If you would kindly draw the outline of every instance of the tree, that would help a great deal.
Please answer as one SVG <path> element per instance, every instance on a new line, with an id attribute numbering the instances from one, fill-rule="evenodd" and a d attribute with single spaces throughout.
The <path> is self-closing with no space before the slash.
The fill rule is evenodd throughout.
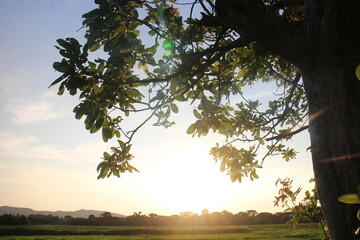
<path id="1" fill-rule="evenodd" d="M 112 218 L 112 214 L 109 212 L 104 212 L 100 214 L 100 218 Z"/>
<path id="2" fill-rule="evenodd" d="M 286 161 L 296 157 L 296 151 L 286 146 L 286 141 L 299 132 L 309 129 L 314 172 L 321 203 L 332 239 L 352 239 L 351 233 L 357 226 L 356 207 L 340 203 L 337 199 L 340 195 L 356 191 L 356 187 L 360 182 L 360 110 L 360 83 L 354 71 L 360 62 L 359 32 L 360 26 L 360 2 L 356 0 L 302 0 L 195 0 L 187 2 L 172 0 L 96 0 L 97 8 L 83 15 L 86 41 L 83 47 L 75 38 L 57 39 L 59 52 L 64 57 L 61 62 L 54 62 L 53 67 L 63 74 L 50 85 L 60 84 L 59 91 L 60 96 L 66 88 L 72 96 L 79 92 L 80 102 L 74 109 L 75 117 L 79 119 L 85 116 L 85 127 L 93 134 L 101 129 L 104 142 L 117 136 L 119 146 L 111 148 L 111 153 L 104 153 L 103 161 L 98 165 L 99 179 L 112 175 L 118 176 L 125 171 L 138 171 L 129 163 L 133 156 L 130 152 L 132 139 L 139 129 L 153 118 L 157 119 L 153 125 L 168 127 L 172 126 L 171 115 L 179 111 L 177 102 L 189 102 L 196 106 L 193 112 L 196 120 L 187 130 L 187 134 L 204 136 L 211 130 L 225 136 L 228 141 L 225 145 L 212 148 L 211 153 L 216 161 L 221 162 L 221 170 L 229 174 L 232 181 L 241 181 L 242 177 L 258 178 L 256 171 L 267 156 L 281 154 Z M 260 82 L 272 82 L 276 94 L 266 107 L 259 101 L 248 99 L 243 93 L 244 87 Z M 133 129 L 123 129 L 125 119 L 143 112 L 149 112 L 143 122 Z M 92 52 L 102 52 L 108 59 L 98 57 Z M 258 154 L 262 147 L 268 151 L 263 157 Z M 188 9 L 180 12 L 177 6 Z M 185 20 L 184 13 L 191 13 Z"/>
<path id="3" fill-rule="evenodd" d="M 256 215 L 256 220 L 257 224 L 274 224 L 275 220 L 275 216 L 271 213 L 267 212 L 262 212 Z"/>

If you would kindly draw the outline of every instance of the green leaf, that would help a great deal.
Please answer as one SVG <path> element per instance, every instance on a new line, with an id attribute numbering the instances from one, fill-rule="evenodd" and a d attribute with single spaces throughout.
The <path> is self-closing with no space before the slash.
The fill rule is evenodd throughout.
<path id="1" fill-rule="evenodd" d="M 237 79 L 239 79 L 243 78 L 245 74 L 248 70 L 246 69 L 242 69 L 242 70 L 238 72 L 237 77 Z M 241 86 L 243 85 L 238 85 Z"/>
<path id="2" fill-rule="evenodd" d="M 103 125 L 105 118 L 103 117 L 98 117 L 98 119 L 97 119 L 95 124 L 96 128 L 100 129 Z"/>
<path id="3" fill-rule="evenodd" d="M 217 129 L 220 134 L 227 136 L 229 133 L 229 132 L 225 127 L 221 127 Z"/>
<path id="4" fill-rule="evenodd" d="M 57 39 L 57 43 L 62 47 L 65 49 L 70 49 L 71 47 L 71 46 L 68 42 L 63 39 Z"/>
<path id="5" fill-rule="evenodd" d="M 195 124 L 191 124 L 187 130 L 186 133 L 189 134 L 193 134 L 195 130 Z"/>
<path id="6" fill-rule="evenodd" d="M 179 111 L 177 105 L 172 103 L 170 106 L 171 106 L 171 110 L 175 113 L 179 113 L 177 112 Z"/>
<path id="7" fill-rule="evenodd" d="M 103 155 L 105 159 L 110 159 L 111 157 L 111 155 L 109 153 L 105 152 L 104 151 Z"/>
<path id="8" fill-rule="evenodd" d="M 89 49 L 89 51 L 93 52 L 99 49 L 101 45 L 100 42 L 95 42 Z"/>
<path id="9" fill-rule="evenodd" d="M 70 95 L 76 95 L 77 91 L 77 89 L 75 88 L 71 88 L 69 91 Z"/>
<path id="10" fill-rule="evenodd" d="M 109 167 L 105 166 L 107 167 L 102 168 L 100 171 L 99 176 L 98 174 L 98 179 L 105 178 L 107 175 L 109 171 Z"/>
<path id="11" fill-rule="evenodd" d="M 202 117 L 200 113 L 195 109 L 193 111 L 194 116 L 199 119 L 202 119 Z"/>
<path id="12" fill-rule="evenodd" d="M 104 71 L 105 65 L 104 61 L 101 61 L 99 65 L 98 66 L 97 70 L 100 74 L 101 73 Z"/>
<path id="13" fill-rule="evenodd" d="M 54 62 L 53 64 L 53 68 L 59 72 L 65 73 L 69 68 L 67 64 L 66 66 L 66 62 L 62 62 L 64 61 L 60 62 Z M 51 84 L 54 85 L 54 84 L 55 83 Z M 59 78 L 56 80 L 57 81 Z"/>
<path id="14" fill-rule="evenodd" d="M 141 69 L 143 66 L 142 62 L 140 60 L 138 63 L 138 67 L 137 65 L 138 69 Z"/>
<path id="15" fill-rule="evenodd" d="M 112 169 L 112 174 L 118 177 L 119 179 L 120 177 L 120 173 L 118 169 Z"/>
<path id="16" fill-rule="evenodd" d="M 104 142 L 106 142 L 110 139 L 112 138 L 112 132 L 110 128 L 104 128 L 103 126 L 102 131 L 102 137 Z"/>
<path id="17" fill-rule="evenodd" d="M 71 58 L 72 56 L 72 54 L 70 52 L 63 49 L 60 49 L 59 52 L 63 57 L 67 58 Z"/>
<path id="18" fill-rule="evenodd" d="M 221 121 L 220 124 L 224 127 L 226 128 L 224 129 L 232 129 L 233 125 L 230 123 L 226 121 Z"/>
<path id="19" fill-rule="evenodd" d="M 115 131 L 115 134 L 118 139 L 119 137 L 120 139 L 121 135 L 120 131 Z"/>
<path id="20" fill-rule="evenodd" d="M 96 64 L 92 62 L 89 61 L 88 63 L 90 68 L 93 69 L 97 68 L 96 67 Z"/>
<path id="21" fill-rule="evenodd" d="M 96 125 L 96 124 L 92 126 L 90 130 L 90 134 L 91 132 L 92 134 L 97 132 L 99 129 Z"/>
<path id="22" fill-rule="evenodd" d="M 129 29 L 131 30 L 135 30 L 140 24 L 140 22 L 138 21 L 134 21 L 129 24 Z"/>
<path id="23" fill-rule="evenodd" d="M 138 172 L 139 174 L 139 170 L 134 167 L 129 165 L 132 169 L 134 171 Z"/>
<path id="24" fill-rule="evenodd" d="M 65 74 L 62 75 L 53 82 L 51 84 L 49 87 L 49 88 L 55 85 L 60 82 L 64 79 L 66 78 Z M 59 95 L 61 95 L 60 93 Z"/>
<path id="25" fill-rule="evenodd" d="M 337 199 L 341 202 L 349 204 L 360 204 L 360 200 L 356 194 L 345 194 L 341 196 Z"/>
<path id="26" fill-rule="evenodd" d="M 106 167 L 108 163 L 104 161 L 100 163 L 99 163 L 97 167 L 97 171 L 98 171 L 105 167 L 105 165 Z"/>
<path id="27" fill-rule="evenodd" d="M 62 95 L 64 92 L 65 88 L 62 84 L 59 88 L 59 89 L 57 93 L 58 95 Z"/>

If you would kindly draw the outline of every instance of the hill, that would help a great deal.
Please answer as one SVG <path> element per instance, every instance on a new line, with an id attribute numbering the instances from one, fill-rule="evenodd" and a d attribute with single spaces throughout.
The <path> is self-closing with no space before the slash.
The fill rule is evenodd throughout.
<path id="1" fill-rule="evenodd" d="M 32 214 L 51 215 L 60 217 L 71 216 L 75 218 L 78 217 L 84 218 L 88 218 L 89 215 L 93 215 L 97 217 L 99 217 L 101 213 L 103 213 L 107 211 L 91 210 L 87 210 L 83 209 L 75 211 L 40 211 L 34 210 L 30 208 L 24 208 L 5 206 L 1 206 L 0 209 L 0 215 L 7 214 L 11 214 L 16 215 L 18 214 L 27 216 Z M 113 217 L 126 217 L 123 214 L 111 213 Z"/>

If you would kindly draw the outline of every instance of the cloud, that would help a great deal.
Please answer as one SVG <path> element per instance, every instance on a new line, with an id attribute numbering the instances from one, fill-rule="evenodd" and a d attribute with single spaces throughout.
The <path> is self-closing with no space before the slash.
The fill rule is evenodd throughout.
<path id="1" fill-rule="evenodd" d="M 52 160 L 64 162 L 88 162 L 95 163 L 99 162 L 102 152 L 108 150 L 103 143 L 85 143 L 77 145 L 69 149 L 60 149 L 55 146 L 41 143 L 40 139 L 33 136 L 21 135 L 16 135 L 9 131 L 0 131 L 0 156 L 16 158 L 17 159 L 26 159 L 47 160 Z"/>
<path id="2" fill-rule="evenodd" d="M 65 115 L 66 115 L 65 110 L 56 108 L 52 102 L 51 102 L 53 95 L 50 91 L 38 97 L 34 100 L 26 99 L 23 98 L 10 100 L 10 102 L 5 106 L 5 110 L 11 113 L 12 117 L 11 118 L 13 122 L 20 124 L 42 123 L 47 121 L 56 119 Z"/>
<path id="3" fill-rule="evenodd" d="M 35 137 L 22 135 L 23 136 L 18 136 L 8 131 L 0 131 L 0 155 L 9 157 L 28 158 L 34 158 L 41 159 L 45 158 L 49 159 L 54 158 L 55 155 L 57 159 L 62 156 L 61 152 L 52 147 L 48 145 L 38 145 L 39 139 Z"/>
<path id="4" fill-rule="evenodd" d="M 272 97 L 274 96 L 274 92 L 272 91 L 261 91 L 263 92 L 259 92 L 251 94 L 247 96 L 245 96 L 249 99 L 254 100 L 267 98 Z"/>

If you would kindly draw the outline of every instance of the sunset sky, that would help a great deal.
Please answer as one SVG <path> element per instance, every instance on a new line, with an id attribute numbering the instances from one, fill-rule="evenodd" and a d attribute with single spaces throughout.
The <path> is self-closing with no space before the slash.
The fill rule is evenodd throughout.
<path id="1" fill-rule="evenodd" d="M 0 206 L 28 207 L 37 210 L 65 210 L 70 211 L 84 209 L 103 210 L 128 215 L 140 211 L 144 214 L 155 213 L 165 215 L 178 214 L 183 211 L 199 212 L 206 207 L 210 212 L 226 210 L 235 213 L 252 209 L 262 212 L 276 212 L 282 209 L 273 207 L 274 195 L 278 194 L 274 182 L 279 178 L 290 177 L 294 179 L 294 188 L 300 186 L 307 190 L 313 186 L 307 182 L 312 176 L 310 153 L 305 150 L 310 145 L 307 132 L 295 137 L 291 143 L 299 153 L 297 160 L 286 162 L 280 158 L 270 158 L 265 161 L 264 168 L 258 171 L 260 178 L 252 182 L 246 179 L 243 183 L 232 183 L 229 177 L 219 171 L 219 167 L 209 154 L 209 150 L 216 142 L 223 143 L 223 138 L 213 134 L 202 138 L 192 137 L 186 134 L 186 128 L 195 120 L 191 113 L 193 107 L 185 104 L 180 106 L 180 113 L 175 116 L 176 125 L 168 130 L 148 124 L 134 140 L 133 153 L 135 157 L 133 164 L 141 173 L 126 173 L 120 178 L 113 177 L 98 181 L 96 168 L 104 151 L 108 151 L 112 143 L 103 143 L 100 134 L 91 134 L 84 128 L 83 120 L 75 120 L 72 111 L 78 99 L 67 94 L 61 97 L 56 95 L 57 87 L 48 89 L 49 84 L 58 77 L 60 73 L 53 71 L 52 62 L 62 60 L 54 46 L 57 38 L 75 37 L 83 41 L 84 29 L 80 30 L 82 21 L 81 15 L 93 9 L 95 5 L 92 0 L 0 0 L 0 6 L 0 192 Z M 268 86 L 250 88 L 247 96 L 264 100 L 271 97 L 273 89 Z"/>

